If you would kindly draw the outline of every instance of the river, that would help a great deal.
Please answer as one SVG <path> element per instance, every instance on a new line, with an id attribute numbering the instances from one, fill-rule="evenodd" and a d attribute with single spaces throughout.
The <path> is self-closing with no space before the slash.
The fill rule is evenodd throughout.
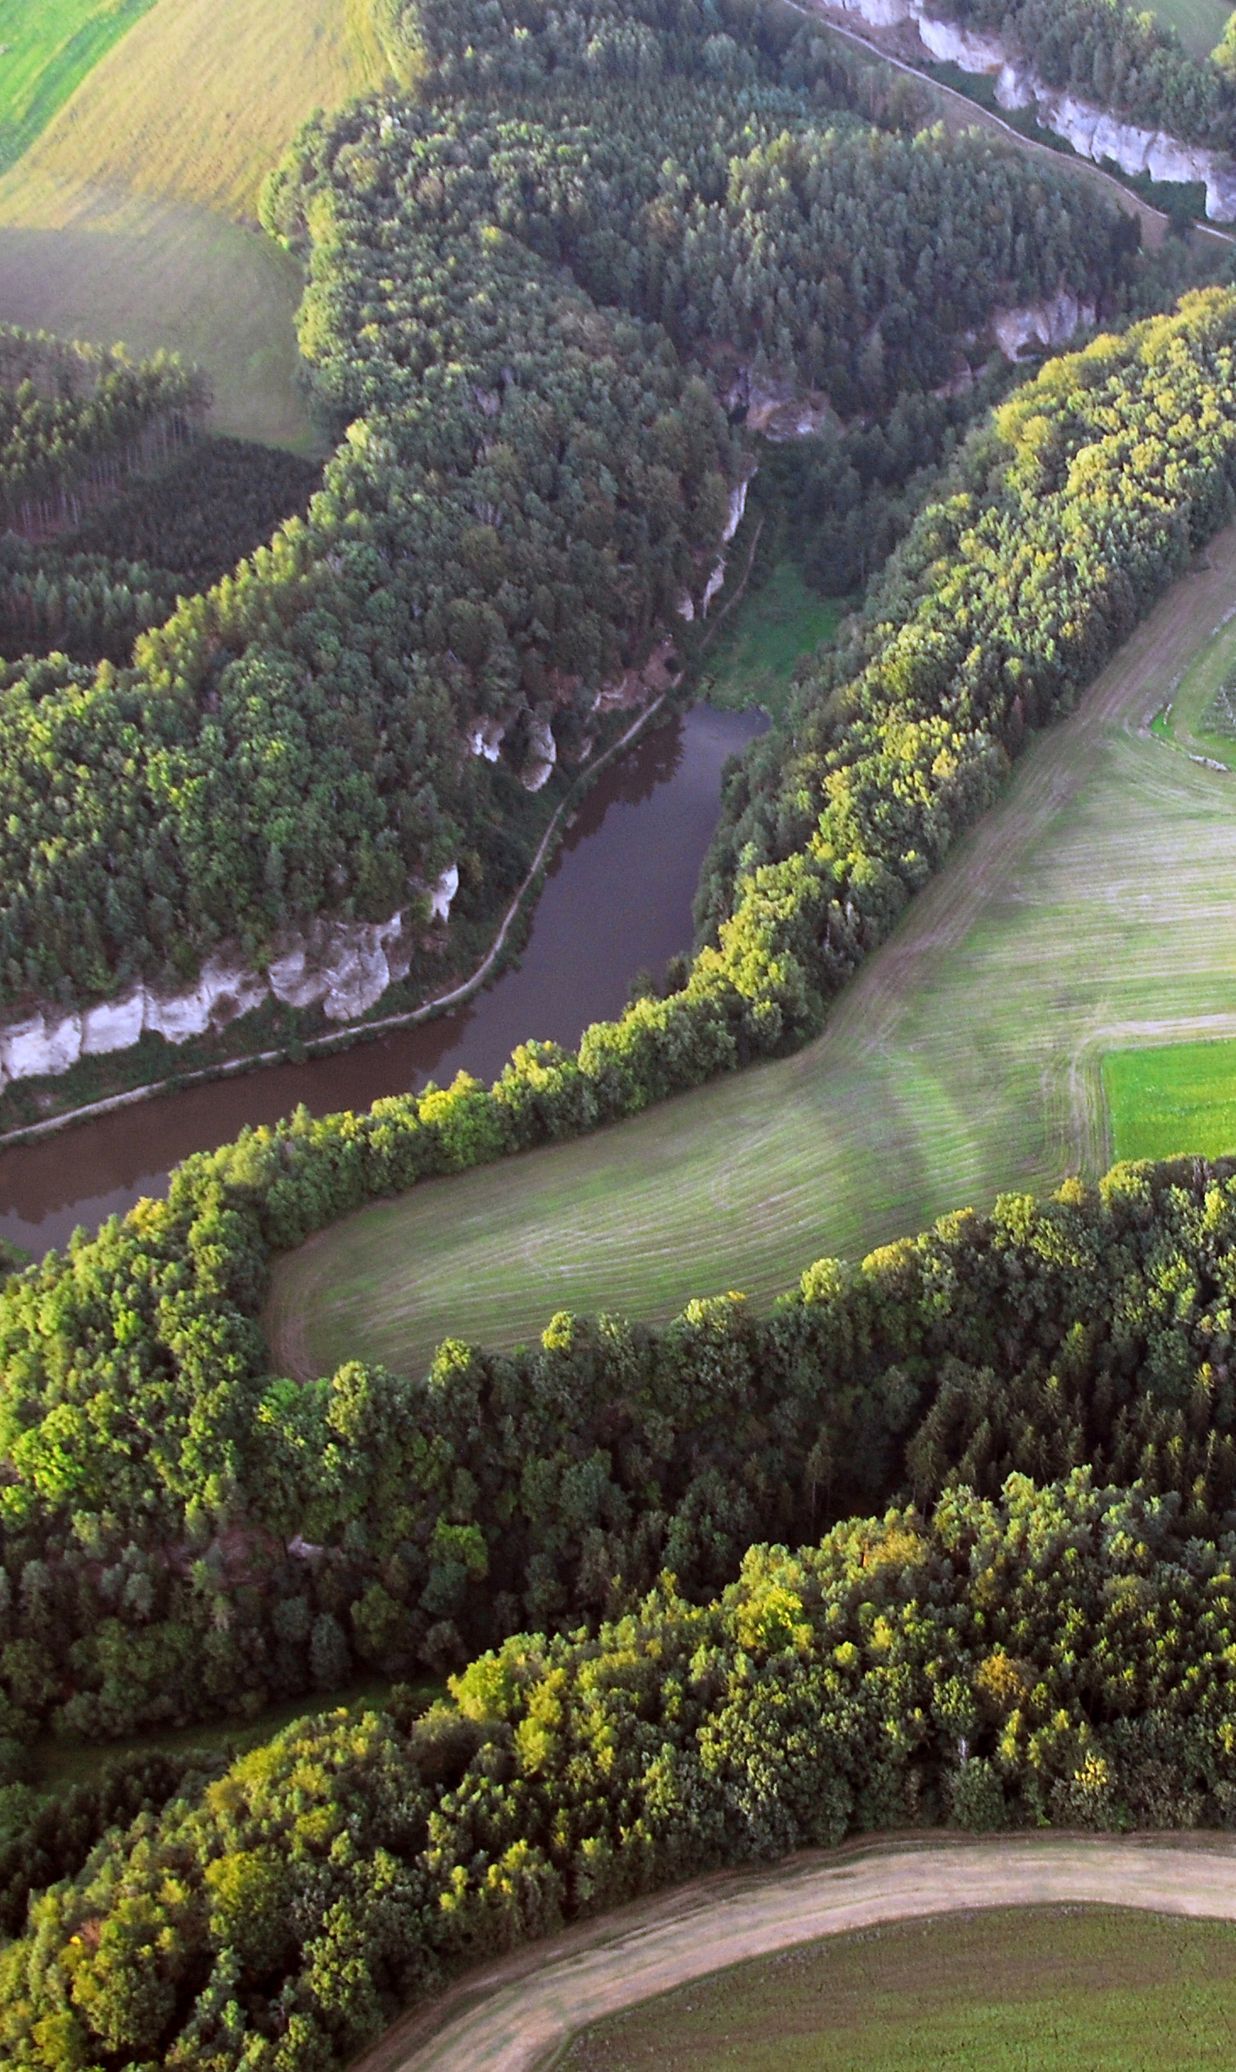
<path id="1" fill-rule="evenodd" d="M 302 1102 L 316 1113 L 356 1107 L 434 1079 L 446 1084 L 461 1067 L 488 1081 L 498 1074 L 515 1043 L 535 1036 L 573 1045 L 588 1024 L 621 1011 L 632 976 L 644 966 L 655 970 L 692 942 L 691 908 L 699 869 L 719 815 L 721 768 L 765 727 L 763 716 L 697 707 L 644 736 L 589 792 L 550 866 L 519 966 L 457 1011 L 330 1055 L 273 1067 L 163 1095 L 0 1153 L 0 1234 L 37 1255 L 64 1242 L 78 1224 L 93 1229 L 108 1216 L 164 1190 L 170 1169 L 189 1153 L 230 1140 L 247 1124 L 274 1122 Z"/>

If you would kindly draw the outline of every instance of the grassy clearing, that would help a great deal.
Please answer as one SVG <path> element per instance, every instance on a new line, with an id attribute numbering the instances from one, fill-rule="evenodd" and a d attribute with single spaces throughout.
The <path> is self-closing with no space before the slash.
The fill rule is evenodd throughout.
<path id="1" fill-rule="evenodd" d="M 268 1318 L 276 1360 L 289 1371 L 324 1371 L 352 1355 L 415 1371 L 449 1334 L 503 1347 L 534 1337 L 558 1307 L 665 1318 L 692 1296 L 737 1287 L 764 1302 L 822 1254 L 858 1255 L 965 1203 L 985 1204 L 1003 1189 L 1045 1190 L 1069 1171 L 1101 1172 L 1112 1156 L 1099 1070 L 1102 1053 L 1135 1044 L 1236 1033 L 1236 797 L 1229 778 L 1164 749 L 1146 725 L 1227 607 L 1236 581 L 1236 527 L 1214 542 L 1206 565 L 1180 581 L 1089 692 L 1078 712 L 1027 750 L 1005 793 L 842 998 L 821 1038 L 795 1056 L 708 1086 L 604 1132 L 419 1189 L 340 1222 L 277 1264 Z"/>
<path id="2" fill-rule="evenodd" d="M 1231 1039 L 1125 1050 L 1111 1053 L 1103 1061 L 1103 1080 L 1110 1111 L 1114 1152 L 1119 1158 L 1156 1159 L 1181 1154 L 1217 1157 L 1236 1153 L 1236 1042 Z"/>
<path id="3" fill-rule="evenodd" d="M 96 66 L 21 160 L 0 181 L 0 306 L 7 321 L 110 343 L 120 338 L 143 354 L 164 345 L 202 364 L 214 383 L 216 430 L 309 452 L 319 445 L 301 384 L 293 323 L 301 286 L 298 268 L 254 227 L 259 184 L 308 113 L 344 101 L 381 75 L 383 60 L 369 0 L 182 0 L 158 0 Z"/>
<path id="4" fill-rule="evenodd" d="M 793 561 L 779 561 L 759 588 L 744 598 L 708 658 L 700 689 L 712 704 L 733 711 L 759 706 L 775 718 L 784 711 L 795 665 L 833 636 L 846 607 L 809 589 Z"/>
<path id="5" fill-rule="evenodd" d="M 1201 58 L 1208 56 L 1221 39 L 1231 10 L 1226 0 L 1154 0 L 1149 10 L 1163 24 L 1176 30 L 1185 46 L 1194 57 Z"/>
<path id="6" fill-rule="evenodd" d="M 1236 1977 L 1236 1930 L 1226 1923 L 1172 1919 L 1109 1909 L 1035 1908 L 900 1923 L 807 1945 L 697 1981 L 596 2025 L 554 2061 L 562 2072 L 630 2072 L 652 2066 L 686 2072 L 731 2066 L 746 2072 L 896 2072 L 941 2065 L 985 2072 L 1033 2066 L 1046 2072 L 1222 2067 L 1231 2065 L 1230 1992 Z"/>
<path id="7" fill-rule="evenodd" d="M 30 145 L 95 65 L 153 4 L 155 0 L 0 0 L 0 171 L 12 165 Z"/>

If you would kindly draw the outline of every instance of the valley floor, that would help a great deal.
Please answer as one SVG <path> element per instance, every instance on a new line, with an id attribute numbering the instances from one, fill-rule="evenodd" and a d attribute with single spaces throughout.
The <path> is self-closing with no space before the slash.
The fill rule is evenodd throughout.
<path id="1" fill-rule="evenodd" d="M 1029 747 L 1002 797 L 839 1001 L 822 1036 L 796 1056 L 725 1079 L 596 1135 L 428 1185 L 338 1223 L 277 1264 L 268 1322 L 279 1368 L 304 1375 L 356 1356 L 415 1371 L 447 1335 L 503 1347 L 534 1338 L 557 1308 L 666 1318 L 694 1296 L 738 1287 L 765 1303 L 821 1255 L 859 1255 L 967 1203 L 982 1207 L 1003 1190 L 1045 1191 L 1071 1172 L 1099 1175 L 1113 1151 L 1100 1077 L 1103 1054 L 1132 1045 L 1236 1034 L 1236 778 L 1193 762 L 1149 733 L 1149 722 L 1222 621 L 1236 590 L 1236 527 L 1230 527 L 1162 601 L 1068 718 Z"/>

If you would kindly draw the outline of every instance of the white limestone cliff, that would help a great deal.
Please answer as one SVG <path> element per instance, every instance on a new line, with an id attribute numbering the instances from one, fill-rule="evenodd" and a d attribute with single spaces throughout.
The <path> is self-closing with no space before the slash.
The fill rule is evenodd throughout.
<path id="1" fill-rule="evenodd" d="M 1010 55 L 999 36 L 928 12 L 923 0 L 830 0 L 832 4 L 876 30 L 912 24 L 926 51 L 938 61 L 953 63 L 968 73 L 994 76 L 997 103 L 1008 112 L 1031 110 L 1040 125 L 1065 139 L 1082 156 L 1097 164 L 1106 160 L 1131 177 L 1145 173 L 1155 181 L 1204 185 L 1206 217 L 1221 223 L 1236 221 L 1236 163 L 1226 153 L 1185 143 L 1159 128 L 1153 130 L 1123 121 L 1109 111 L 1046 84 L 1030 65 Z"/>
<path id="2" fill-rule="evenodd" d="M 998 307 L 992 314 L 991 329 L 1001 353 L 1010 363 L 1019 360 L 1027 347 L 1054 350 L 1069 343 L 1080 329 L 1092 327 L 1098 321 L 1095 304 L 1082 301 L 1062 288 L 1055 296 L 1039 303 L 1012 308 Z"/>
<path id="3" fill-rule="evenodd" d="M 303 936 L 279 945 L 264 974 L 248 969 L 236 959 L 218 953 L 207 959 L 195 984 L 178 992 L 137 986 L 114 999 L 77 1012 L 39 1011 L 0 1028 L 0 1088 L 12 1081 L 61 1074 L 83 1057 L 115 1053 L 133 1046 L 144 1033 L 156 1033 L 173 1045 L 227 1026 L 270 999 L 301 1009 L 320 1005 L 327 1019 L 342 1024 L 364 1015 L 409 968 L 410 948 L 403 909 L 381 923 L 318 920 Z M 429 920 L 445 924 L 459 884 L 458 866 L 450 865 L 427 892 Z"/>

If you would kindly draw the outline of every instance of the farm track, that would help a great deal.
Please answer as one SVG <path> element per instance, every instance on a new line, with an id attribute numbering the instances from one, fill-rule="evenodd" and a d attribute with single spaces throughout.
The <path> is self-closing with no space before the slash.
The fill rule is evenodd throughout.
<path id="1" fill-rule="evenodd" d="M 1019 1905 L 1103 1904 L 1198 1918 L 1236 1920 L 1236 1854 L 1228 1844 L 1173 1837 L 1107 1839 L 1056 1836 L 985 1840 L 943 1837 L 854 1846 L 839 1852 L 811 1852 L 772 1869 L 716 1875 L 570 1930 L 477 1971 L 426 2011 L 401 2020 L 357 2065 L 354 2072 L 524 2072 L 551 2064 L 570 2036 L 598 2019 L 729 1966 L 806 1942 L 904 1919 Z"/>
<path id="2" fill-rule="evenodd" d="M 1229 921 L 1236 898 L 1236 791 L 1231 778 L 1170 751 L 1146 732 L 1148 721 L 1225 616 L 1236 593 L 1236 528 L 1229 528 L 1167 594 L 1068 717 L 1029 746 L 1003 796 L 915 901 L 897 931 L 840 996 L 822 1036 L 794 1057 L 736 1074 L 602 1132 L 416 1190 L 339 1222 L 277 1265 L 268 1319 L 276 1363 L 303 1376 L 355 1355 L 415 1371 L 447 1335 L 502 1347 L 535 1338 L 553 1310 L 610 1308 L 656 1320 L 694 1296 L 737 1286 L 764 1304 L 820 1255 L 856 1256 L 968 1203 L 982 1207 L 1007 1188 L 1043 1192 L 1073 1170 L 1096 1176 L 1109 1160 L 1097 1061 L 1104 1049 L 1147 1037 L 1236 1032 L 1236 952 Z"/>

